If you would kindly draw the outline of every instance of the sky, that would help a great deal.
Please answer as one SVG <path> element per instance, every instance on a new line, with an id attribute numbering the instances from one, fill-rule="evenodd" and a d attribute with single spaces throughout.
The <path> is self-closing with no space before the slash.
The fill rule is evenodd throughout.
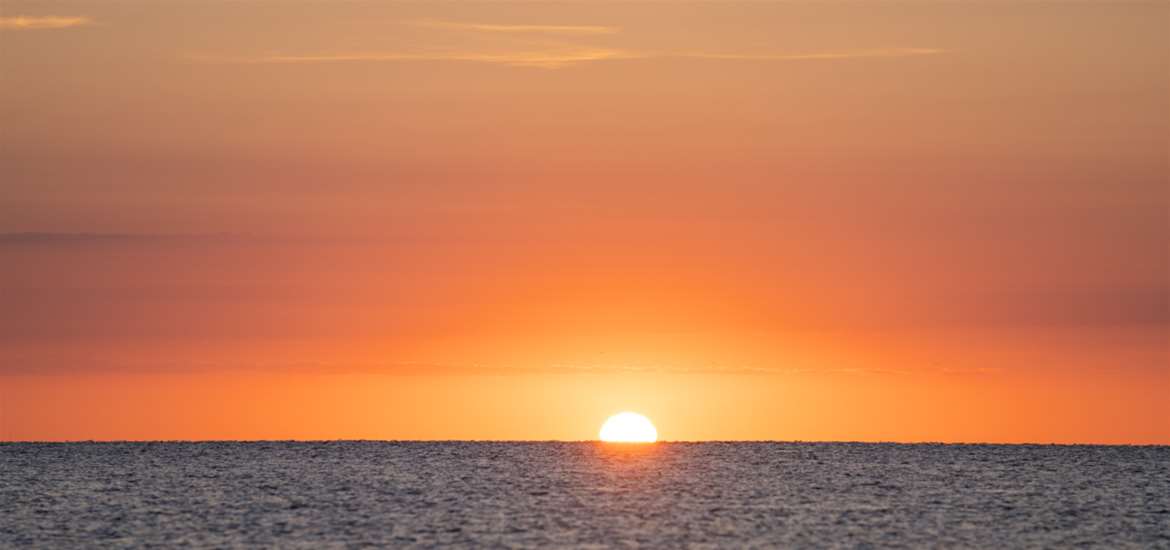
<path id="1" fill-rule="evenodd" d="M 0 440 L 315 439 L 594 439 L 606 416 L 627 409 L 648 415 L 666 440 L 807 440 L 1170 444 L 1170 163 L 1170 2 L 508 2 L 0 0 Z"/>

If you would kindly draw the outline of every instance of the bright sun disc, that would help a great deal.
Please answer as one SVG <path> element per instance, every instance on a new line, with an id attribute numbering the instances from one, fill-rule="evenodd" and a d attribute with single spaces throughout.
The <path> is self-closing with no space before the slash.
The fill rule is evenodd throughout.
<path id="1" fill-rule="evenodd" d="M 600 429 L 599 439 L 604 442 L 643 443 L 654 443 L 657 439 L 657 430 L 647 417 L 640 414 L 629 412 L 623 412 L 609 417 Z"/>

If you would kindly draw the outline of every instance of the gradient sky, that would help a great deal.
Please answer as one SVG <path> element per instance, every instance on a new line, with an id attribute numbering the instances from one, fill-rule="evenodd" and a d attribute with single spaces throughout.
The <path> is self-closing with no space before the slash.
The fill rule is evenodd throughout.
<path id="1" fill-rule="evenodd" d="M 1170 443 L 1170 155 L 1170 2 L 612 2 L 0 1 L 0 439 L 592 439 L 607 415 L 627 408 L 650 416 L 664 439 L 728 439 Z"/>

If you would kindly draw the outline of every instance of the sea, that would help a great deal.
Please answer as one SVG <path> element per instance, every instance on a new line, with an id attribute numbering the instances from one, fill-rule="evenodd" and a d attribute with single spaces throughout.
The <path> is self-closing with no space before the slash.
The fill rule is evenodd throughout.
<path id="1" fill-rule="evenodd" d="M 315 548 L 385 547 L 566 548 L 650 547 L 655 548 L 1170 548 L 1170 447 L 762 442 L 661 443 L 640 445 L 587 442 L 236 442 L 0 443 L 0 548 L 238 547 Z"/>

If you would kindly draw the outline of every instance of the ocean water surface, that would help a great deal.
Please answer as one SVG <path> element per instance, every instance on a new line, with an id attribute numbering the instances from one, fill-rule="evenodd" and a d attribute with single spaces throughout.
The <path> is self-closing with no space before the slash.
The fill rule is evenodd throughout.
<path id="1" fill-rule="evenodd" d="M 272 546 L 305 548 L 364 546 L 608 547 L 612 546 L 683 547 L 1047 547 L 1170 548 L 1170 447 L 801 443 L 660 443 L 642 446 L 593 443 L 396 442 L 0 443 L 0 547 Z"/>

